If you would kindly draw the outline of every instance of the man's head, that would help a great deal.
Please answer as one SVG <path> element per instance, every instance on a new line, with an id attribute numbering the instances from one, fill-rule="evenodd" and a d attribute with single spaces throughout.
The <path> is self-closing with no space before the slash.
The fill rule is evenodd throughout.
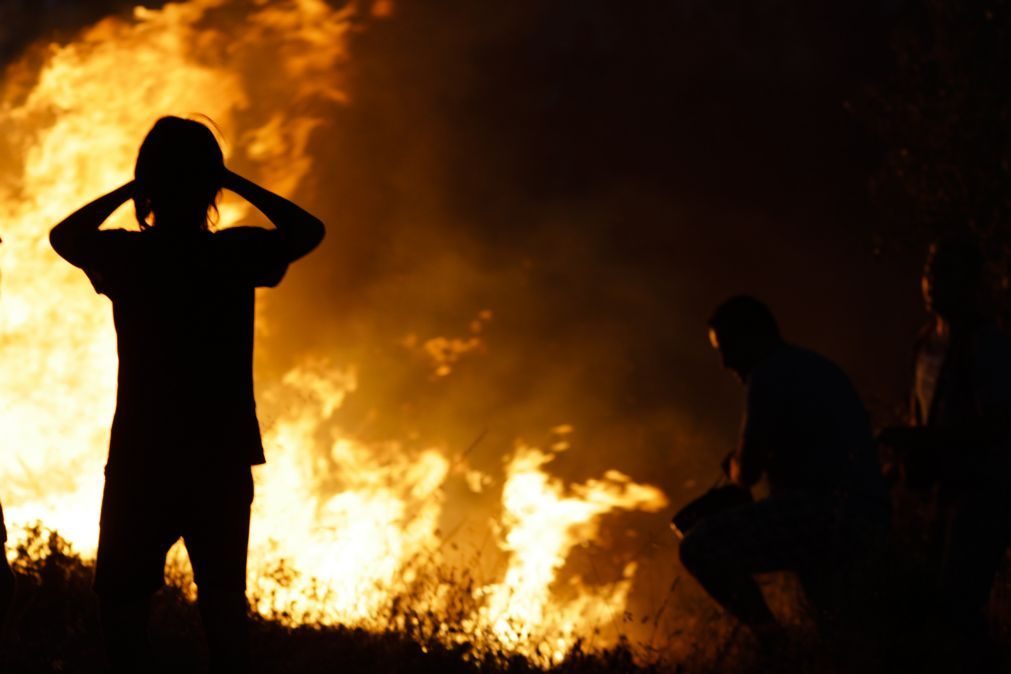
<path id="1" fill-rule="evenodd" d="M 930 245 L 921 280 L 921 288 L 926 309 L 946 319 L 956 321 L 974 315 L 978 308 L 983 272 L 983 259 L 977 240 L 967 236 L 942 239 Z"/>
<path id="2" fill-rule="evenodd" d="M 712 346 L 719 351 L 724 367 L 733 371 L 744 381 L 755 366 L 770 354 L 782 341 L 776 320 L 766 305 L 753 297 L 741 295 L 730 298 L 717 307 L 709 321 L 709 335 Z"/>
<path id="3" fill-rule="evenodd" d="M 135 201 L 137 219 L 141 227 L 162 226 L 201 229 L 207 229 L 208 213 L 215 209 L 224 173 L 223 155 L 216 138 L 209 128 L 200 122 L 176 117 L 164 117 L 159 119 L 144 140 L 139 151 L 135 171 L 136 188 Z"/>

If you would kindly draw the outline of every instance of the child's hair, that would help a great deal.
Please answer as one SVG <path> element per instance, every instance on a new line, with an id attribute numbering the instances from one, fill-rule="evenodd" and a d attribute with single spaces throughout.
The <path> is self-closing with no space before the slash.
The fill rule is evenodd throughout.
<path id="1" fill-rule="evenodd" d="M 217 199 L 220 193 L 224 166 L 223 154 L 217 139 L 210 129 L 199 121 L 168 116 L 159 119 L 145 138 L 140 148 L 135 169 L 136 190 L 134 199 L 137 221 L 143 230 L 170 220 L 187 220 L 174 225 L 198 224 L 202 230 L 209 227 L 209 213 L 217 213 Z"/>

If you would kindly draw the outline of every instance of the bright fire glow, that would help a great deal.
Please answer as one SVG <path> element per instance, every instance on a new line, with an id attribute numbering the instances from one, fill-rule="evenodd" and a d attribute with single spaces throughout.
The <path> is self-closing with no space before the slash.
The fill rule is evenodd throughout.
<path id="1" fill-rule="evenodd" d="M 0 97 L 0 224 L 4 241 L 2 251 L 0 428 L 5 441 L 0 463 L 3 504 L 16 539 L 17 526 L 40 522 L 58 531 L 85 556 L 94 555 L 103 473 L 115 396 L 115 338 L 108 301 L 95 295 L 83 274 L 58 259 L 47 242 L 48 229 L 75 208 L 130 179 L 140 140 L 159 115 L 205 113 L 221 127 L 230 160 L 239 152 L 257 180 L 287 195 L 302 187 L 313 163 L 309 144 L 325 104 L 349 104 L 341 82 L 355 5 L 338 12 L 323 0 L 195 0 L 103 20 L 66 46 L 50 46 L 41 60 L 28 58 L 8 68 Z M 438 447 L 409 452 L 396 441 L 366 446 L 339 432 L 332 417 L 358 384 L 356 367 L 307 358 L 278 381 L 258 381 L 269 464 L 258 470 L 250 556 L 250 591 L 260 612 L 298 622 L 343 623 L 381 629 L 397 625 L 375 624 L 383 609 L 409 592 L 421 559 L 438 566 L 445 484 L 452 474 L 449 454 Z M 572 550 L 596 536 L 602 515 L 617 509 L 657 510 L 665 504 L 663 493 L 610 470 L 603 478 L 568 487 L 543 469 L 554 455 L 520 445 L 506 464 L 498 545 L 508 561 L 502 578 L 471 590 L 476 609 L 464 623 L 479 644 L 557 661 L 578 638 L 623 612 L 636 569 L 630 564 L 616 583 L 600 585 L 569 578 L 567 589 L 553 587 Z M 477 328 L 467 341 L 430 340 L 425 346 L 445 377 L 457 357 L 478 345 Z M 233 225 L 248 214 L 244 204 L 227 200 L 221 207 L 221 226 Z M 113 226 L 131 227 L 133 214 L 126 208 L 114 215 Z M 381 2 L 372 7 L 372 16 L 393 16 L 393 3 Z M 269 293 L 261 297 L 261 325 L 269 325 Z M 431 597 L 428 606 L 438 611 L 445 598 Z"/>

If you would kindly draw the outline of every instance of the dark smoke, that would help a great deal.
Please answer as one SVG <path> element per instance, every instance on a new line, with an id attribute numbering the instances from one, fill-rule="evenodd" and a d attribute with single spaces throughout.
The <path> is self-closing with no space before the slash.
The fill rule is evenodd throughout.
<path id="1" fill-rule="evenodd" d="M 165 5 L 167 0 L 146 0 L 142 2 L 125 0 L 4 0 L 0 5 L 0 64 L 9 62 L 35 41 L 41 39 L 60 42 L 70 38 L 81 28 L 113 13 L 137 6 L 156 8 Z"/>
<path id="2" fill-rule="evenodd" d="M 763 297 L 776 309 L 788 335 L 834 356 L 850 370 L 869 398 L 891 399 L 905 377 L 901 361 L 918 315 L 915 296 L 917 250 L 899 260 L 874 258 L 875 214 L 867 202 L 867 181 L 883 152 L 845 108 L 889 63 L 886 40 L 892 16 L 876 2 L 817 7 L 802 2 L 704 3 L 691 0 L 632 8 L 598 0 L 540 3 L 472 3 L 436 0 L 398 3 L 393 19 L 371 21 L 352 43 L 350 106 L 332 111 L 333 123 L 319 134 L 318 173 L 304 195 L 332 226 L 328 242 L 279 293 L 278 318 L 306 327 L 285 343 L 291 356 L 309 350 L 363 363 L 363 392 L 347 411 L 349 418 L 378 410 L 388 425 L 463 447 L 486 426 L 491 431 L 484 452 L 496 461 L 516 436 L 534 439 L 559 422 L 577 425 L 578 465 L 590 472 L 615 463 L 673 487 L 684 478 L 671 464 L 704 451 L 703 467 L 733 441 L 740 392 L 707 348 L 703 323 L 713 305 L 730 293 L 747 290 Z M 80 27 L 137 3 L 16 0 L 2 4 L 0 55 L 10 58 L 36 39 L 66 40 Z M 484 308 L 495 314 L 485 333 L 486 351 L 466 355 L 451 376 L 434 382 L 422 357 L 405 373 L 403 337 L 468 336 L 468 322 Z"/>
<path id="3" fill-rule="evenodd" d="M 888 63 L 886 40 L 890 18 L 873 2 L 814 8 L 808 3 L 659 3 L 641 8 L 597 1 L 476 4 L 444 1 L 400 4 L 392 20 L 374 23 L 352 43 L 351 106 L 338 112 L 321 151 L 319 185 L 332 235 L 313 265 L 313 288 L 301 288 L 291 321 L 305 314 L 307 301 L 329 317 L 326 329 L 299 346 L 358 356 L 363 363 L 387 362 L 391 371 L 363 372 L 364 390 L 345 412 L 351 417 L 377 406 L 389 422 L 463 446 L 486 425 L 492 432 L 474 461 L 494 464 L 518 435 L 537 440 L 551 425 L 569 421 L 577 427 L 576 449 L 558 461 L 575 474 L 613 465 L 660 482 L 676 497 L 685 478 L 704 481 L 734 439 L 741 392 L 707 347 L 704 324 L 711 307 L 731 292 L 752 291 L 772 304 L 789 336 L 836 358 L 850 371 L 870 401 L 900 399 L 909 341 L 920 315 L 915 291 L 919 248 L 897 259 L 874 257 L 875 213 L 868 202 L 867 183 L 882 151 L 846 107 Z M 445 382 L 398 374 L 397 344 L 404 335 L 464 334 L 470 317 L 486 307 L 496 313 L 486 333 L 487 351 L 466 359 Z"/>

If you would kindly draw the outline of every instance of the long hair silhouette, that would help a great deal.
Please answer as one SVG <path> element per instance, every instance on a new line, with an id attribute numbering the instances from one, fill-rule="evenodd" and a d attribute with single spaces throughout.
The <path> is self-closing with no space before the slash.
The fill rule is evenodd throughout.
<path id="1" fill-rule="evenodd" d="M 135 171 L 136 186 L 134 200 L 137 220 L 141 228 L 164 227 L 207 230 L 211 225 L 211 214 L 217 215 L 217 200 L 221 192 L 224 173 L 223 153 L 213 132 L 201 122 L 170 116 L 159 119 L 145 138 L 139 150 Z"/>

